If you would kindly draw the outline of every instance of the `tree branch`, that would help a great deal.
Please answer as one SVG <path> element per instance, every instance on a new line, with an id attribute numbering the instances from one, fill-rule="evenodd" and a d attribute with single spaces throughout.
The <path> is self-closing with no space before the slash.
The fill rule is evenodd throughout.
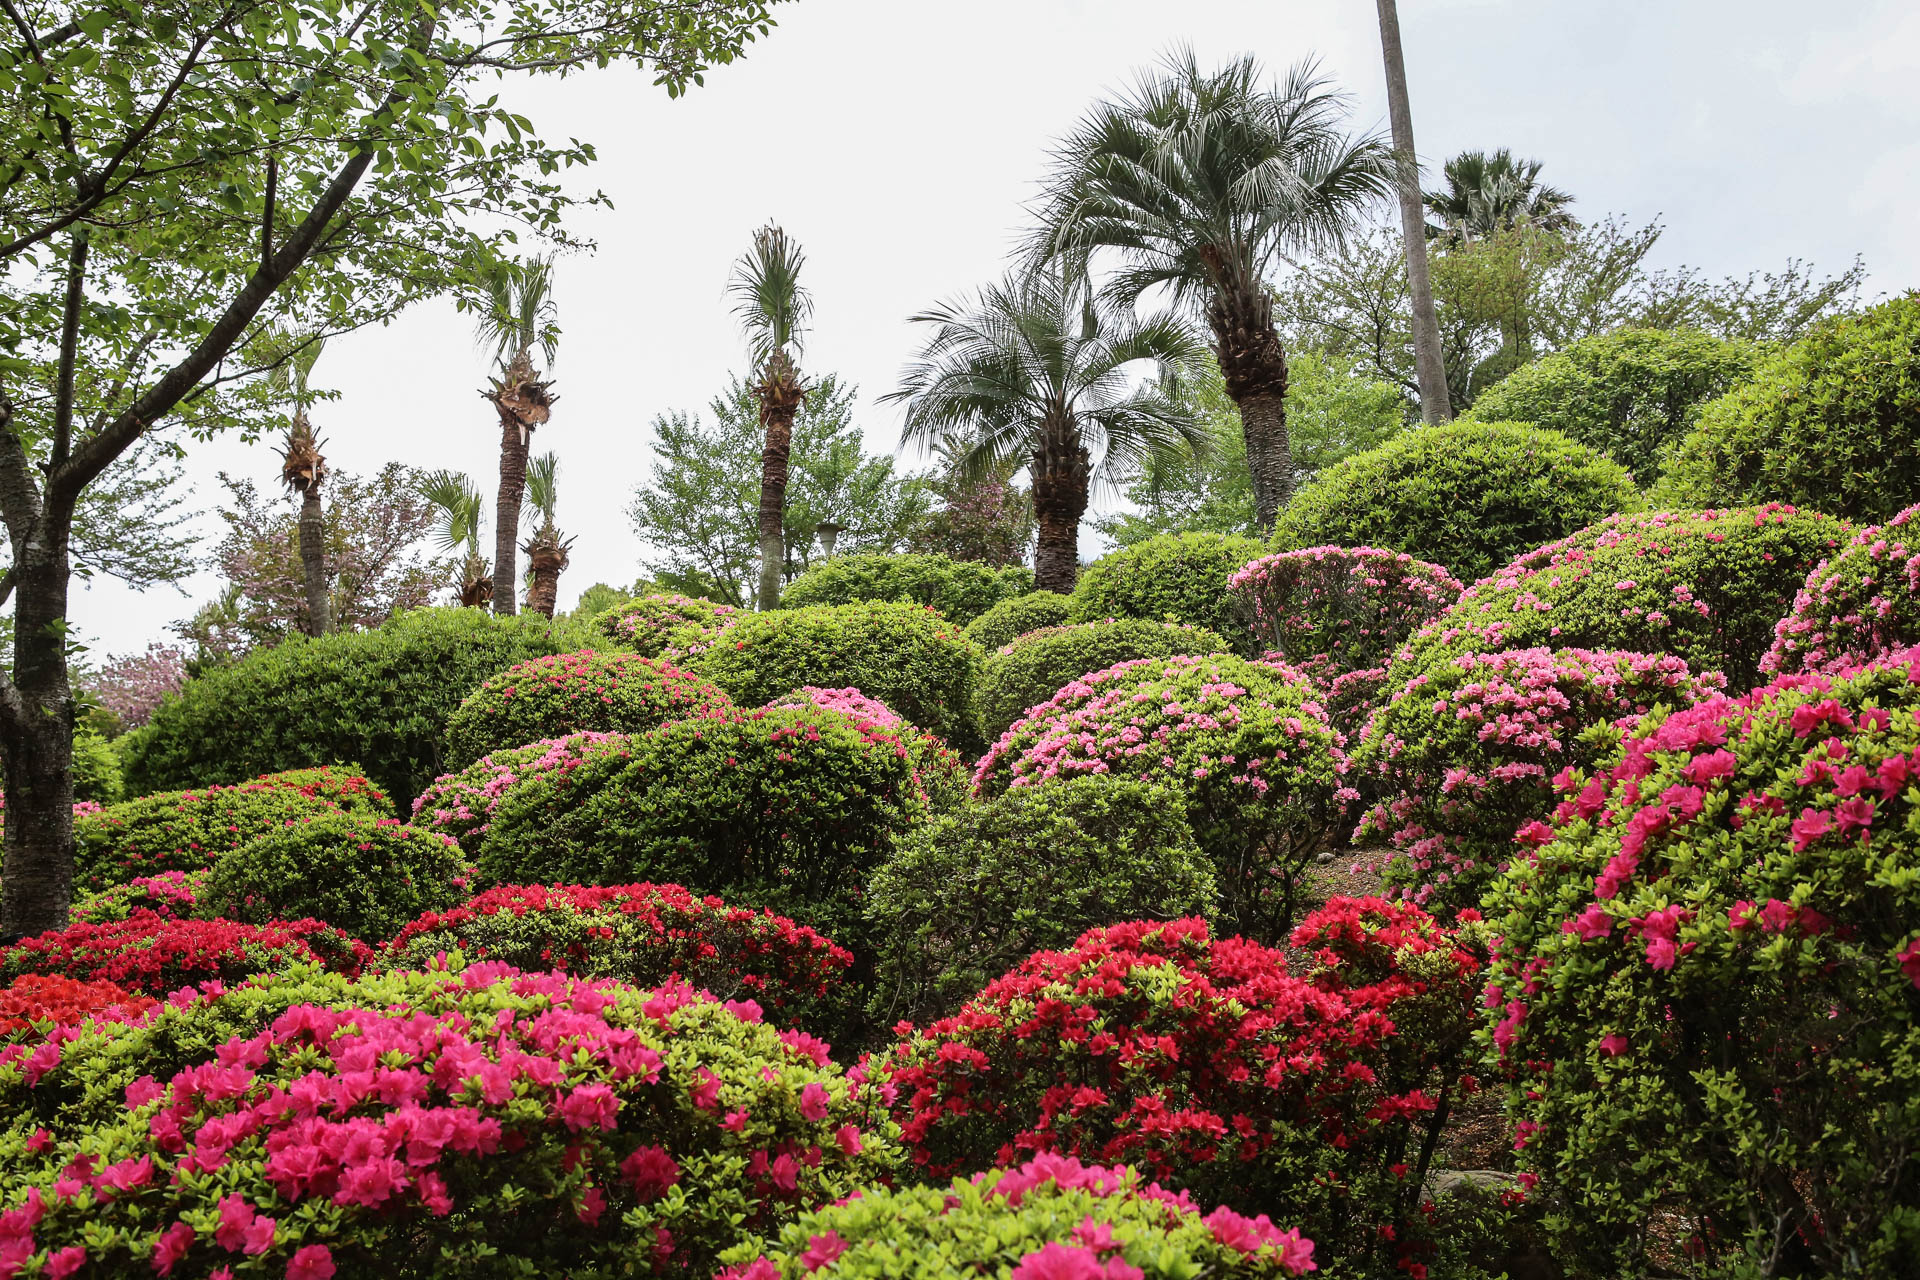
<path id="1" fill-rule="evenodd" d="M 272 258 L 273 223 L 277 190 L 277 156 L 271 149 L 267 155 L 267 168 L 263 215 L 261 225 L 261 244 L 260 260 L 262 270 L 270 268 Z"/>
<path id="2" fill-rule="evenodd" d="M 56 468 L 66 460 L 71 445 L 78 336 L 84 296 L 85 265 L 89 238 L 84 228 L 75 232 L 69 257 L 67 285 L 63 308 L 63 316 L 53 420 L 54 434 L 50 466 Z"/>

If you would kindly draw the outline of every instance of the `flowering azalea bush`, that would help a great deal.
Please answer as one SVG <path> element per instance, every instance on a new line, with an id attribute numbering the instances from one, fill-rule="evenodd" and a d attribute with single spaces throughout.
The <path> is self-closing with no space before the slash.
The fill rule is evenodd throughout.
<path id="1" fill-rule="evenodd" d="M 1181 622 L 1208 629 L 1227 638 L 1238 652 L 1251 652 L 1256 648 L 1238 613 L 1227 585 L 1230 575 L 1263 553 L 1259 542 L 1236 534 L 1185 533 L 1160 535 L 1108 553 L 1080 572 L 1072 597 L 1075 621 L 1123 618 Z"/>
<path id="2" fill-rule="evenodd" d="M 1258 642 L 1288 660 L 1303 664 L 1320 657 L 1333 674 L 1381 667 L 1415 629 L 1438 615 L 1458 598 L 1463 587 L 1443 568 L 1405 554 L 1368 547 L 1323 546 L 1261 557 L 1232 574 L 1228 585 Z"/>
<path id="3" fill-rule="evenodd" d="M 359 981 L 306 973 L 189 999 L 109 1035 L 88 1027 L 32 1053 L 0 1051 L 0 1102 L 11 1126 L 0 1143 L 0 1257 L 35 1274 L 211 1274 L 224 1270 L 281 1277 L 656 1273 L 708 1275 L 719 1251 L 887 1174 L 891 1147 L 855 1085 L 830 1064 L 817 1040 L 764 1026 L 751 1006 L 724 1007 L 681 986 L 651 990 L 483 964 L 458 972 L 393 974 Z"/>
<path id="4" fill-rule="evenodd" d="M 1200 656 L 1231 651 L 1229 641 L 1214 631 L 1181 623 L 1125 618 L 1047 627 L 1020 636 L 987 656 L 980 686 L 979 711 L 982 734 L 989 740 L 996 739 L 1032 708 L 1043 703 L 1068 684 L 1082 676 L 1132 659 L 1165 657 L 1179 654 Z"/>
<path id="5" fill-rule="evenodd" d="M 1031 631 L 1068 622 L 1073 614 L 1071 597 L 1047 590 L 1036 590 L 1000 602 L 965 626 L 963 633 L 989 654 Z"/>
<path id="6" fill-rule="evenodd" d="M 165 918 L 194 919 L 200 915 L 200 900 L 209 871 L 204 869 L 196 872 L 169 871 L 137 878 L 79 899 L 72 905 L 72 919 L 77 922 L 99 924 L 125 920 L 137 912 L 146 911 Z"/>
<path id="7" fill-rule="evenodd" d="M 1068 777 L 1107 773 L 1163 783 L 1181 792 L 1197 840 L 1214 865 L 1225 918 L 1240 928 L 1274 938 L 1292 922 L 1297 877 L 1355 794 L 1344 783 L 1345 758 L 1311 682 L 1284 664 L 1251 663 L 1226 655 L 1143 659 L 1121 663 L 1071 683 L 1004 733 L 976 768 L 974 790 L 983 798 Z"/>
<path id="8" fill-rule="evenodd" d="M 593 625 L 597 632 L 611 642 L 630 648 L 643 656 L 678 662 L 704 651 L 739 617 L 740 610 L 702 598 L 666 593 L 628 599 L 596 616 Z"/>
<path id="9" fill-rule="evenodd" d="M 19 1040 L 43 1038 L 55 1028 L 73 1026 L 90 1017 L 122 1020 L 141 1014 L 158 1004 L 152 997 L 127 991 L 108 981 L 85 982 L 58 975 L 29 974 L 16 978 L 0 992 L 0 1046 Z"/>
<path id="10" fill-rule="evenodd" d="M 1396 682 L 1462 653 L 1537 647 L 1672 653 L 1698 672 L 1721 670 L 1737 690 L 1754 681 L 1778 620 L 1811 569 L 1845 542 L 1852 531 L 1843 521 L 1773 503 L 1767 507 L 1697 512 L 1659 512 L 1612 516 L 1577 533 L 1524 554 L 1465 592 L 1454 606 L 1416 632 L 1395 658 Z"/>
<path id="11" fill-rule="evenodd" d="M 1530 649 L 1460 656 L 1414 677 L 1385 703 L 1363 730 L 1353 769 L 1368 780 L 1380 798 L 1362 819 L 1354 839 L 1385 838 L 1397 852 L 1385 879 L 1433 909 L 1474 906 L 1494 875 L 1523 842 L 1537 840 L 1543 828 L 1533 821 L 1552 804 L 1552 780 L 1566 769 L 1585 768 L 1616 745 L 1622 731 L 1657 705 L 1684 708 L 1721 692 L 1725 682 L 1716 672 L 1697 677 L 1680 658 L 1614 651 Z"/>
<path id="12" fill-rule="evenodd" d="M 366 947 L 342 931 L 314 919 L 256 925 L 224 920 L 180 920 L 138 910 L 124 920 L 99 924 L 79 923 L 31 937 L 0 950 L 0 981 L 10 981 L 26 974 L 58 975 L 85 982 L 108 981 L 125 989 L 159 996 L 204 980 L 232 982 L 294 964 L 315 964 L 343 972 L 357 972 Z"/>
<path id="13" fill-rule="evenodd" d="M 528 778 L 576 769 L 589 754 L 599 750 L 624 748 L 629 735 L 586 731 L 491 752 L 460 771 L 442 775 L 413 802 L 411 826 L 447 835 L 473 849 L 487 830 L 493 813 L 505 791 Z"/>
<path id="14" fill-rule="evenodd" d="M 1486 996 L 1489 1042 L 1509 1073 L 1521 1168 L 1546 1191 L 1560 1257 L 1589 1274 L 1643 1274 L 1651 1221 L 1686 1223 L 1683 1251 L 1726 1273 L 1905 1275 L 1920 1257 L 1920 1188 L 1907 1176 L 1920 1134 L 1920 750 L 1920 650 L 1907 649 L 1850 676 L 1788 675 L 1751 694 L 1648 718 L 1607 761 L 1560 780 L 1562 799 L 1534 851 L 1516 860 L 1488 897 L 1488 914 L 1503 939 Z"/>
<path id="15" fill-rule="evenodd" d="M 784 1225 L 775 1241 L 738 1246 L 723 1257 L 722 1280 L 794 1280 L 900 1276 L 904 1259 L 914 1259 L 913 1274 L 929 1278 L 992 1275 L 1011 1267 L 1010 1280 L 1186 1280 L 1193 1276 L 1252 1277 L 1298 1276 L 1314 1270 L 1314 1244 L 1295 1228 L 1280 1229 L 1265 1214 L 1250 1218 L 1223 1206 L 1205 1214 L 1186 1196 L 1167 1192 L 1126 1168 L 1090 1167 L 1071 1157 L 1041 1155 L 1015 1168 L 956 1178 L 948 1187 L 867 1188 L 842 1203 L 806 1214 Z"/>
<path id="16" fill-rule="evenodd" d="M 1900 511 L 1883 526 L 1863 528 L 1840 552 L 1815 567 L 1796 596 L 1791 610 L 1775 624 L 1773 645 L 1760 665 L 1766 673 L 1805 671 L 1843 672 L 1861 666 L 1883 653 L 1920 642 L 1920 545 L 1909 542 L 1909 531 L 1920 512 L 1920 504 Z"/>
<path id="17" fill-rule="evenodd" d="M 486 680 L 465 699 L 447 723 L 444 755 L 450 767 L 462 769 L 494 751 L 557 738 L 582 731 L 640 733 L 672 720 L 722 710 L 732 705 L 725 694 L 702 678 L 666 662 L 632 653 L 585 650 L 522 662 Z"/>
<path id="18" fill-rule="evenodd" d="M 970 773 L 967 761 L 941 738 L 907 722 L 878 700 L 866 696 L 857 688 L 830 689 L 808 686 L 773 700 L 769 707 L 811 705 L 849 717 L 858 728 L 894 733 L 907 748 L 916 782 L 934 809 L 943 811 L 962 801 L 969 787 Z"/>
<path id="19" fill-rule="evenodd" d="M 391 818 L 375 819 L 345 814 L 328 814 L 306 819 L 252 841 L 223 856 L 212 868 L 200 896 L 202 913 L 255 924 L 307 917 L 318 918 L 372 942 L 390 938 L 421 912 L 449 907 L 460 901 L 467 863 L 452 838 L 406 826 Z"/>
<path id="20" fill-rule="evenodd" d="M 1297 1222 L 1335 1255 L 1359 1260 L 1379 1243 L 1378 1228 L 1403 1219 L 1419 1183 L 1419 1149 L 1470 1038 L 1480 951 L 1410 904 L 1338 899 L 1300 924 L 1294 942 L 1317 957 L 1313 973 L 1291 974 L 1284 954 L 1239 938 L 1213 939 L 1204 921 L 1132 922 L 1091 930 L 1068 949 L 1038 953 L 979 993 L 958 1012 L 923 1029 L 903 1027 L 900 1041 L 877 1061 L 877 1077 L 893 1087 L 902 1135 L 914 1162 L 934 1177 L 991 1164 L 1009 1167 L 1044 1152 L 1127 1165 L 1206 1204 L 1228 1204 Z M 1438 1027 L 1436 1040 L 1423 1043 L 1417 1028 Z"/>
<path id="21" fill-rule="evenodd" d="M 837 554 L 801 572 L 781 593 L 781 606 L 787 608 L 872 602 L 901 602 L 931 608 L 956 624 L 964 627 L 1001 602 L 1033 591 L 1033 571 L 1019 564 L 996 566 L 977 560 L 957 560 L 941 554 L 872 554 Z"/>
<path id="22" fill-rule="evenodd" d="M 729 906 L 716 896 L 697 897 L 678 885 L 631 884 L 619 886 L 517 885 L 494 887 L 449 910 L 426 913 L 406 926 L 385 946 L 379 962 L 388 967 L 426 969 L 442 954 L 460 951 L 469 960 L 498 961 L 526 971 L 557 969 L 585 977 L 610 977 L 635 986 L 655 986 L 677 977 L 721 999 L 752 999 L 783 1024 L 803 1021 L 851 965 L 852 955 L 815 931 L 769 911 Z"/>

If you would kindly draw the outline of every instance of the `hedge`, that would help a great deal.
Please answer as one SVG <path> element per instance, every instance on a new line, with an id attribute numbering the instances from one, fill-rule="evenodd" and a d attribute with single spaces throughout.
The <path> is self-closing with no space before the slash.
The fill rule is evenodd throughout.
<path id="1" fill-rule="evenodd" d="M 645 656 L 680 662 L 710 646 L 740 615 L 740 610 L 705 599 L 674 594 L 656 594 L 628 599 L 596 615 L 591 623 L 595 633 L 610 643 L 631 649 Z"/>
<path id="2" fill-rule="evenodd" d="M 1037 590 L 1001 602 L 965 626 L 964 634 L 989 653 L 1031 631 L 1068 622 L 1072 615 L 1072 597 L 1049 591 Z"/>

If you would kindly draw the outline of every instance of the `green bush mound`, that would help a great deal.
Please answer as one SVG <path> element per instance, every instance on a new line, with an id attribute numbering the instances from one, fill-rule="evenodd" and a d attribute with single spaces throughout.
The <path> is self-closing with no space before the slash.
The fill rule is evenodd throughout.
<path id="1" fill-rule="evenodd" d="M 1784 615 L 1810 570 L 1847 542 L 1853 530 L 1844 521 L 1778 504 L 1760 508 L 1697 512 L 1655 512 L 1610 517 L 1576 534 L 1520 556 L 1495 575 L 1469 588 L 1452 607 L 1415 633 L 1389 667 L 1391 687 L 1463 653 L 1540 647 L 1670 653 L 1684 660 L 1693 672 L 1721 671 L 1735 690 L 1750 688 L 1773 638 L 1775 621 Z"/>
<path id="2" fill-rule="evenodd" d="M 492 752 L 560 738 L 579 732 L 644 732 L 668 721 L 731 710 L 731 699 L 706 680 L 663 661 L 632 653 L 583 651 L 528 660 L 491 676 L 463 701 L 448 722 L 443 755 L 449 770 L 461 770 Z"/>
<path id="3" fill-rule="evenodd" d="M 1656 501 L 1670 506 L 1736 506 L 1780 501 L 1816 508 L 1865 523 L 1888 520 L 1920 495 L 1920 293 L 1910 293 L 1877 306 L 1815 324 L 1800 340 L 1762 362 L 1750 380 L 1707 405 L 1667 461 L 1653 495 Z"/>
<path id="4" fill-rule="evenodd" d="M 1775 626 L 1773 644 L 1760 666 L 1765 673 L 1819 671 L 1835 674 L 1847 673 L 1884 653 L 1920 642 L 1920 544 L 1913 539 L 1914 520 L 1920 519 L 1920 504 L 1904 509 L 1887 522 L 1860 530 L 1842 550 L 1815 567 L 1794 599 L 1792 608 Z"/>
<path id="5" fill-rule="evenodd" d="M 583 636 L 536 613 L 502 617 L 477 609 L 426 608 L 397 615 L 378 630 L 334 634 L 317 640 L 294 638 L 188 681 L 178 696 L 163 701 L 147 725 L 128 734 L 125 758 L 128 789 L 138 793 L 237 781 L 266 772 L 355 759 L 390 796 L 414 797 L 445 769 L 440 750 L 447 722 L 466 695 L 488 677 L 522 660 L 579 649 Z"/>
<path id="6" fill-rule="evenodd" d="M 1583 338 L 1512 373 L 1480 394 L 1459 422 L 1523 422 L 1560 433 L 1614 458 L 1644 484 L 1656 478 L 1663 451 L 1691 430 L 1704 406 L 1752 376 L 1764 350 L 1748 342 L 1725 340 L 1695 329 L 1626 328 Z"/>
<path id="7" fill-rule="evenodd" d="M 305 817 L 281 829 L 249 841 L 218 859 L 199 894 L 201 914 L 254 924 L 308 918 L 319 919 L 372 943 L 391 938 L 422 912 L 449 907 L 461 899 L 466 863 L 457 844 L 449 837 L 403 825 L 396 819 L 332 813 Z"/>
<path id="8" fill-rule="evenodd" d="M 1038 590 L 1000 602 L 965 626 L 964 631 L 967 637 L 990 653 L 1031 631 L 1068 622 L 1072 615 L 1072 597 L 1051 591 Z"/>
<path id="9" fill-rule="evenodd" d="M 1521 553 L 1570 534 L 1612 513 L 1639 510 L 1645 503 L 1626 470 L 1611 459 L 1559 433 L 1521 423 L 1463 422 L 1406 429 L 1375 449 L 1342 459 L 1297 491 L 1276 522 L 1272 550 L 1296 551 L 1325 545 L 1390 548 L 1442 566 L 1463 582 L 1473 583 Z"/>
<path id="10" fill-rule="evenodd" d="M 976 561 L 951 559 L 941 554 L 864 554 L 835 556 L 802 572 L 782 591 L 781 608 L 880 602 L 908 603 L 932 608 L 957 625 L 966 626 L 1002 602 L 1033 591 L 1033 571 L 1021 565 L 995 567 Z"/>
<path id="11" fill-rule="evenodd" d="M 702 598 L 671 594 L 657 594 L 627 599 L 595 616 L 592 625 L 597 634 L 613 644 L 629 648 L 646 657 L 666 658 L 677 663 L 708 648 L 739 617 L 741 610 Z"/>
<path id="12" fill-rule="evenodd" d="M 1751 695 L 1650 718 L 1601 766 L 1561 781 L 1562 800 L 1487 899 L 1489 923 L 1503 937 L 1489 987 L 1487 1038 L 1506 1076 L 1521 1171 L 1538 1179 L 1557 1256 L 1572 1275 L 1646 1275 L 1655 1270 L 1647 1251 L 1675 1223 L 1701 1274 L 1895 1276 L 1920 1270 L 1920 1184 L 1910 1176 L 1920 1140 L 1920 686 L 1920 649 L 1891 654 L 1852 678 L 1787 675 Z"/>
<path id="13" fill-rule="evenodd" d="M 1021 636 L 986 657 L 978 702 L 982 734 L 987 741 L 995 740 L 1032 707 L 1045 701 L 1080 676 L 1128 660 L 1181 654 L 1198 656 L 1230 652 L 1231 644 L 1216 632 L 1185 624 L 1127 618 L 1043 628 Z"/>
<path id="14" fill-rule="evenodd" d="M 1243 624 L 1227 583 L 1232 574 L 1264 551 L 1257 540 L 1233 534 L 1185 533 L 1159 535 L 1109 553 L 1081 571 L 1072 595 L 1074 621 L 1096 621 L 1114 617 L 1180 622 L 1210 630 L 1228 638 L 1243 656 L 1253 651 L 1253 639 Z"/>
<path id="15" fill-rule="evenodd" d="M 72 775 L 74 801 L 106 805 L 117 803 L 124 798 L 125 784 L 119 756 L 109 741 L 98 732 L 83 727 L 76 730 L 72 742 Z"/>
<path id="16" fill-rule="evenodd" d="M 856 688 L 826 689 L 809 686 L 771 701 L 768 707 L 813 705 L 850 717 L 857 729 L 875 729 L 896 735 L 905 747 L 915 783 L 934 812 L 943 812 L 964 801 L 970 790 L 970 763 L 938 736 L 909 723 L 877 699 L 869 698 Z"/>
<path id="17" fill-rule="evenodd" d="M 974 702 L 983 653 L 950 621 L 923 606 L 898 603 L 861 603 L 776 610 L 743 617 L 728 633 L 727 641 L 698 658 L 693 666 L 743 706 L 763 705 L 807 686 L 826 688 L 854 687 L 912 723 L 966 749 L 975 745 Z"/>
<path id="18" fill-rule="evenodd" d="M 1015 791 L 961 808 L 909 832 L 874 875 L 868 889 L 867 917 L 879 957 L 871 1020 L 880 1027 L 905 1019 L 923 1023 L 955 1011 L 965 999 L 1036 951 L 1065 948 L 1089 928 L 1115 921 L 1213 915 L 1217 905 L 1214 876 L 1187 823 L 1181 794 L 1165 785 L 1106 775 L 1093 775 Z"/>

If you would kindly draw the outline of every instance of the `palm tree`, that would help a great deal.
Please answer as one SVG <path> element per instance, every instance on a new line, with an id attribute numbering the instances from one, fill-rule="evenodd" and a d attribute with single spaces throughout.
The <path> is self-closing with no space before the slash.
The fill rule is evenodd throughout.
<path id="1" fill-rule="evenodd" d="M 1338 243 L 1352 230 L 1366 206 L 1391 192 L 1396 166 L 1392 151 L 1375 136 L 1354 138 L 1343 131 L 1348 101 L 1307 63 L 1293 68 L 1280 84 L 1268 88 L 1258 61 L 1246 55 L 1209 74 L 1201 72 L 1190 50 L 1173 55 L 1158 73 L 1144 75 L 1126 98 L 1099 106 L 1061 145 L 1044 202 L 1040 252 L 1088 253 L 1103 248 L 1119 250 L 1126 261 L 1108 286 L 1115 297 L 1129 302 L 1156 286 L 1170 286 L 1175 299 L 1205 315 L 1228 390 L 1242 417 L 1259 523 L 1266 530 L 1291 492 L 1293 473 L 1285 412 L 1287 360 L 1274 320 L 1267 277 L 1282 253 Z"/>
<path id="2" fill-rule="evenodd" d="M 753 386 L 764 436 L 762 481 L 758 517 L 761 564 L 757 606 L 764 611 L 777 603 L 784 564 L 783 528 L 793 422 L 808 389 L 800 377 L 796 359 L 803 349 L 805 329 L 812 313 L 812 297 L 798 281 L 805 254 L 779 227 L 771 223 L 755 232 L 752 249 L 737 260 L 729 286 L 748 343 L 755 379 Z"/>
<path id="3" fill-rule="evenodd" d="M 1425 206 L 1440 222 L 1427 224 L 1427 238 L 1441 239 L 1452 245 L 1470 244 L 1523 223 L 1555 233 L 1575 228 L 1578 222 L 1566 211 L 1574 198 L 1568 193 L 1537 181 L 1544 164 L 1536 160 L 1518 160 L 1504 147 L 1491 153 L 1469 150 L 1450 159 L 1442 169 L 1447 189 L 1425 193 Z"/>
<path id="4" fill-rule="evenodd" d="M 957 455 L 963 472 L 985 475 L 1017 458 L 1031 468 L 1033 501 L 1039 528 L 1035 562 L 1037 588 L 1063 592 L 1072 590 L 1078 571 L 1078 532 L 1096 469 L 1112 474 L 1146 457 L 1172 449 L 1204 447 L 1205 429 L 1195 416 L 1155 384 L 1133 378 L 1143 364 L 1157 365 L 1162 373 L 1200 357 L 1202 347 L 1186 327 L 1171 317 L 1138 318 L 1130 305 L 1099 296 L 1057 261 L 982 290 L 977 298 L 941 304 L 913 319 L 936 327 L 915 362 L 906 369 L 899 388 L 884 398 L 908 404 L 903 439 Z"/>
<path id="5" fill-rule="evenodd" d="M 471 478 L 462 473 L 440 470 L 422 476 L 417 489 L 421 497 L 438 509 L 437 541 L 440 550 L 450 552 L 464 549 L 466 553 L 457 585 L 460 606 L 485 608 L 494 593 L 494 578 L 488 574 L 487 561 L 481 553 L 481 532 L 484 515 L 484 497 Z"/>
<path id="6" fill-rule="evenodd" d="M 499 374 L 481 394 L 495 405 L 502 430 L 498 489 L 496 501 L 493 581 L 510 584 L 516 581 L 518 536 L 531 434 L 535 428 L 549 421 L 555 397 L 532 363 L 536 347 L 550 369 L 557 351 L 558 331 L 553 321 L 552 260 L 537 258 L 521 263 L 486 254 L 477 258 L 472 281 L 480 295 L 476 339 L 498 364 Z M 514 590 L 495 592 L 492 602 L 495 613 L 512 614 L 517 610 Z"/>
<path id="7" fill-rule="evenodd" d="M 1398 165 L 1396 185 L 1401 214 L 1411 307 L 1411 324 L 1423 420 L 1429 424 L 1446 422 L 1453 416 L 1431 283 L 1417 159 L 1396 0 L 1377 0 L 1392 134 Z"/>
<path id="8" fill-rule="evenodd" d="M 273 369 L 268 380 L 269 394 L 292 401 L 295 409 L 281 447 L 283 484 L 302 499 L 297 532 L 307 603 L 307 616 L 302 630 L 316 638 L 330 631 L 330 585 L 325 565 L 322 487 L 329 470 L 319 441 L 305 411 L 311 400 L 309 378 L 323 346 L 322 340 L 291 335 L 279 335 L 289 352 Z"/>
<path id="9" fill-rule="evenodd" d="M 532 577 L 527 597 L 527 608 L 551 618 L 555 610 L 559 577 L 568 565 L 574 539 L 565 537 L 554 523 L 557 498 L 557 455 L 551 452 L 530 459 L 527 474 L 528 498 L 541 522 L 521 548 L 528 557 Z"/>

